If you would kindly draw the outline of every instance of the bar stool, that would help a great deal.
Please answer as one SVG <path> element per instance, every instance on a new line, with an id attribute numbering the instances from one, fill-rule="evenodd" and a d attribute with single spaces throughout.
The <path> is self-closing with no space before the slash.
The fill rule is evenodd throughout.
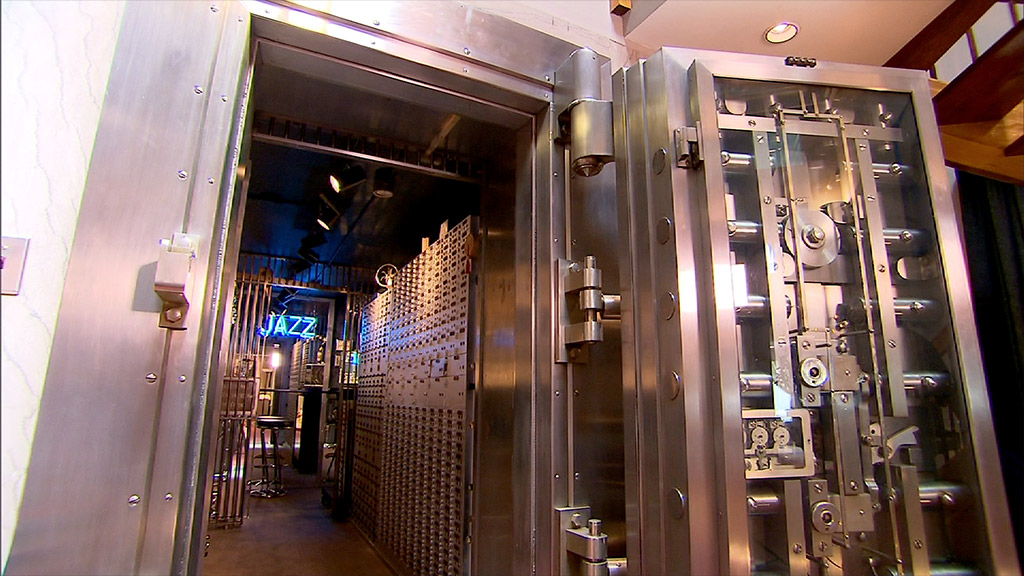
<path id="1" fill-rule="evenodd" d="M 259 431 L 261 442 L 261 451 L 259 455 L 262 472 L 261 478 L 254 489 L 250 491 L 250 495 L 268 498 L 272 498 L 286 494 L 281 477 L 280 465 L 278 449 L 278 431 L 292 426 L 291 420 L 280 416 L 258 416 L 256 424 Z M 268 455 L 266 443 L 268 431 L 272 448 L 272 455 Z M 273 468 L 272 476 L 268 473 L 268 468 Z M 272 458 L 271 464 L 267 461 Z"/>

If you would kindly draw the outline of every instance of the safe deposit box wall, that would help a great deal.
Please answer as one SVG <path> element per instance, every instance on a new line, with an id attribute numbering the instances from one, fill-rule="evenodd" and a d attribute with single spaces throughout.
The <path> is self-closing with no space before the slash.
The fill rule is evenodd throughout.
<path id="1" fill-rule="evenodd" d="M 926 574 L 1018 573 L 954 213 L 926 79 L 922 73 L 782 59 L 668 49 L 614 76 L 624 277 L 624 314 L 626 413 L 635 415 L 635 470 L 629 474 L 630 573 L 657 573 Z"/>
<path id="2" fill-rule="evenodd" d="M 470 256 L 478 248 L 471 219 L 466 219 L 398 272 L 391 286 L 365 307 L 361 336 L 362 354 L 357 395 L 356 456 L 354 506 L 357 520 L 371 537 L 417 574 L 459 574 L 469 549 L 466 538 L 467 487 L 471 485 L 471 435 L 466 432 L 472 417 L 472 396 L 476 375 L 476 277 Z"/>

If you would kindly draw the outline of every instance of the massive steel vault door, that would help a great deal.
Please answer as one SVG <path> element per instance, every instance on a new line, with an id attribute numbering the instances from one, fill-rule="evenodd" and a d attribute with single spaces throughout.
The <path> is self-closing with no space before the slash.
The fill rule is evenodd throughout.
<path id="1" fill-rule="evenodd" d="M 464 220 L 398 272 L 391 286 L 365 307 L 361 340 L 361 362 L 357 395 L 354 501 L 355 517 L 370 537 L 416 574 L 461 574 L 468 559 L 468 489 L 471 482 L 471 447 L 472 393 L 475 376 L 475 274 L 471 257 L 477 242 L 472 219 Z"/>
<path id="2" fill-rule="evenodd" d="M 693 573 L 884 574 L 1015 573 L 1017 567 L 957 230 L 926 79 L 921 73 L 791 60 L 667 49 L 615 77 L 619 165 L 630 164 L 629 174 L 620 174 L 620 219 L 628 233 L 625 273 L 631 276 L 629 331 L 635 332 L 635 346 L 626 353 L 626 401 L 636 407 L 639 474 L 630 478 L 636 513 L 629 566 L 648 575 L 679 569 Z"/>

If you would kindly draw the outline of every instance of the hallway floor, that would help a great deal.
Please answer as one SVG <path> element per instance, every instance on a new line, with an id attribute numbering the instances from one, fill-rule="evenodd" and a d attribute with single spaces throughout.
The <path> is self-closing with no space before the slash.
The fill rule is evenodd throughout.
<path id="1" fill-rule="evenodd" d="M 392 572 L 351 522 L 333 522 L 328 511 L 321 503 L 321 491 L 314 475 L 300 475 L 289 467 L 282 469 L 286 495 L 274 499 L 248 498 L 249 516 L 238 529 L 211 529 L 209 555 L 204 559 L 202 573 L 206 576 L 394 576 Z"/>

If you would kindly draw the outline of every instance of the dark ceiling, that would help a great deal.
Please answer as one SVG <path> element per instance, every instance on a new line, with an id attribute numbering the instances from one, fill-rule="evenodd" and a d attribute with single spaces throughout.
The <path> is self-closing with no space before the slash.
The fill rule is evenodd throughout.
<path id="1" fill-rule="evenodd" d="M 340 211 L 340 218 L 326 235 L 325 243 L 314 248 L 319 262 L 374 269 L 388 262 L 400 267 L 420 253 L 422 237 L 437 238 L 444 220 L 453 226 L 470 214 L 479 214 L 481 184 L 397 167 L 394 171 L 394 196 L 384 199 L 372 195 L 375 170 L 387 165 L 365 157 L 357 159 L 323 150 L 314 151 L 254 136 L 249 155 L 249 181 L 241 247 L 242 252 L 298 259 L 304 237 L 320 229 L 316 221 L 323 194 Z M 344 76 L 335 63 L 312 55 L 297 56 L 281 47 L 270 47 L 257 67 L 252 102 L 257 118 L 273 117 L 317 124 L 374 138 L 384 138 L 422 148 L 439 147 L 474 159 L 475 164 L 483 166 L 513 146 L 514 132 L 510 123 L 518 119 L 495 115 L 477 102 L 464 102 L 423 89 Z M 355 165 L 366 173 L 366 181 L 338 194 L 330 187 L 329 178 Z"/>
<path id="2" fill-rule="evenodd" d="M 475 184 L 438 178 L 400 169 L 395 171 L 395 195 L 386 199 L 375 197 L 371 192 L 375 167 L 370 163 L 351 163 L 328 154 L 307 151 L 268 143 L 254 142 L 250 154 L 250 179 L 241 246 L 242 252 L 296 258 L 304 236 L 322 229 L 316 222 L 321 193 L 331 199 L 341 215 L 336 224 L 325 235 L 326 243 L 315 248 L 321 262 L 376 269 L 387 262 L 400 267 L 419 253 L 423 237 L 437 238 L 441 223 L 448 219 L 452 226 L 479 209 L 479 187 Z M 337 195 L 329 184 L 329 174 L 339 174 L 349 164 L 358 164 L 367 172 L 367 181 Z"/>

